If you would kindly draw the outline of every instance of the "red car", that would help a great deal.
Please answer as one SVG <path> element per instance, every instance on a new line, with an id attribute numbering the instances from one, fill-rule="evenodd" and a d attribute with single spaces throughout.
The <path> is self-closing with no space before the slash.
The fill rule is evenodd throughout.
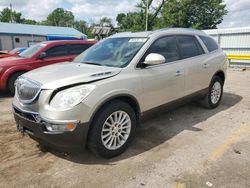
<path id="1" fill-rule="evenodd" d="M 12 50 L 8 52 L 9 51 L 2 51 L 2 54 L 0 50 L 0 58 L 2 58 L 16 56 L 22 52 L 27 49 L 27 47 L 23 47 L 21 48 L 15 48 Z"/>
<path id="2" fill-rule="evenodd" d="M 67 61 L 72 61 L 76 56 L 84 51 L 91 46 L 96 43 L 96 41 L 80 40 L 71 40 L 73 41 L 65 40 L 60 41 L 48 41 L 39 43 L 32 46 L 21 53 L 15 57 L 9 57 L 0 59 L 0 90 L 4 90 L 8 89 L 13 95 L 15 93 L 15 89 L 14 84 L 16 79 L 22 74 L 28 71 L 44 66 L 56 63 Z"/>

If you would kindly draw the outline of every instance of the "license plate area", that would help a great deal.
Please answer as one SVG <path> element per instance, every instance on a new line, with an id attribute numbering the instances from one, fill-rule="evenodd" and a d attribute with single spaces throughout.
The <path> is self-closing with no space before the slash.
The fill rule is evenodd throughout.
<path id="1" fill-rule="evenodd" d="M 20 133 L 24 134 L 24 127 L 22 125 L 18 124 L 16 125 L 17 127 L 17 129 Z"/>
<path id="2" fill-rule="evenodd" d="M 21 125 L 22 124 L 17 124 L 17 129 L 20 133 L 24 135 L 26 133 L 29 135 L 34 135 L 34 132 L 30 129 Z"/>

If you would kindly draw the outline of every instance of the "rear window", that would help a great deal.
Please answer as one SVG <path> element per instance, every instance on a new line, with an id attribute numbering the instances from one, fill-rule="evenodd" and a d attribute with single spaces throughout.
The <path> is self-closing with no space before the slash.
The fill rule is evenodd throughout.
<path id="1" fill-rule="evenodd" d="M 46 51 L 47 57 L 55 57 L 64 56 L 68 55 L 68 50 L 66 45 L 57 45 L 59 46 L 54 46 L 50 48 Z"/>
<path id="2" fill-rule="evenodd" d="M 90 44 L 70 44 L 69 47 L 69 54 L 74 55 L 80 54 L 81 53 L 87 49 L 92 45 Z"/>
<path id="3" fill-rule="evenodd" d="M 194 36 L 177 36 L 177 38 L 181 54 L 182 58 L 183 59 L 192 57 L 200 55 L 204 53 L 203 49 L 202 48 L 197 40 Z"/>
<path id="4" fill-rule="evenodd" d="M 218 45 L 217 44 L 212 38 L 203 36 L 199 36 L 200 38 L 203 42 L 207 48 L 209 52 L 210 52 L 214 51 L 218 49 Z"/>

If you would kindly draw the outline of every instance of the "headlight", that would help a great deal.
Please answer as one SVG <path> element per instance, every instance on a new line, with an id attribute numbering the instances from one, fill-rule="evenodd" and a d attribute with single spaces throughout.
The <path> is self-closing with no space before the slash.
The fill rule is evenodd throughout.
<path id="1" fill-rule="evenodd" d="M 78 104 L 85 98 L 94 90 L 96 86 L 88 84 L 89 85 L 82 85 L 78 86 L 63 90 L 59 92 L 55 95 L 50 103 L 51 106 L 55 108 L 63 109 L 63 110 L 71 108 L 77 105 Z"/>

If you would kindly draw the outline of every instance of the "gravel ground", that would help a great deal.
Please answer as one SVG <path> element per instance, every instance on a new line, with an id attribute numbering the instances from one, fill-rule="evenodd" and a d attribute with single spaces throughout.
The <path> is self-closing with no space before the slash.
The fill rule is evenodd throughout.
<path id="1" fill-rule="evenodd" d="M 168 112 L 160 112 L 143 122 L 137 131 L 136 138 L 128 150 L 120 156 L 109 160 L 96 157 L 88 151 L 80 153 L 64 153 L 52 150 L 46 153 L 41 152 L 38 148 L 36 143 L 27 136 L 20 135 L 16 130 L 11 110 L 11 104 L 12 98 L 2 92 L 0 99 L 0 187 L 109 187 L 168 187 L 172 188 L 199 187 L 250 187 L 250 117 L 250 72 L 230 69 L 228 73 L 223 100 L 217 109 L 209 110 L 202 108 L 198 103 L 190 103 Z"/>

